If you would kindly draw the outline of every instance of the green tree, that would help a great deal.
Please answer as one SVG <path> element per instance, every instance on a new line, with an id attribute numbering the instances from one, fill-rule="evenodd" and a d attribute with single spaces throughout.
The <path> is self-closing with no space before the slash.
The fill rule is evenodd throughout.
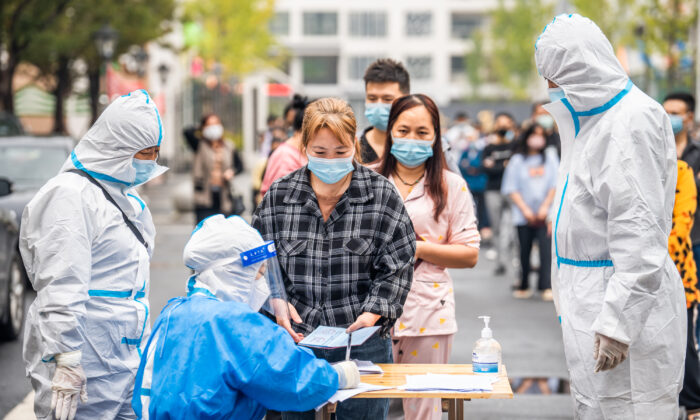
<path id="1" fill-rule="evenodd" d="M 635 4 L 640 2 L 633 0 L 570 0 L 571 5 L 577 13 L 590 19 L 596 23 L 609 40 L 614 48 L 623 45 L 629 44 L 634 38 L 635 19 L 639 12 Z"/>
<path id="2" fill-rule="evenodd" d="M 658 54 L 666 58 L 668 63 L 665 80 L 662 81 L 662 90 L 666 91 L 680 87 L 692 88 L 694 81 L 694 72 L 686 72 L 685 77 L 680 74 L 679 70 L 682 53 L 680 45 L 695 44 L 694 40 L 689 39 L 697 23 L 697 2 L 693 0 L 646 0 L 638 5 L 637 14 L 641 19 L 637 34 L 648 54 Z M 691 55 L 695 64 L 697 56 L 697 46 L 693 50 Z"/>
<path id="3" fill-rule="evenodd" d="M 96 120 L 98 113 L 98 103 L 101 67 L 99 58 L 91 36 L 103 23 L 108 23 L 118 32 L 119 37 L 114 56 L 115 60 L 120 55 L 126 53 L 129 48 L 135 45 L 141 46 L 162 36 L 170 31 L 174 17 L 176 0 L 82 0 L 92 4 L 91 10 L 99 9 L 94 19 L 95 24 L 90 30 L 86 51 L 82 58 L 88 63 L 88 78 L 90 82 L 89 92 L 92 117 L 92 122 Z M 87 9 L 86 14 L 91 12 Z"/>
<path id="4" fill-rule="evenodd" d="M 87 66 L 87 74 L 89 81 L 89 91 L 93 122 L 97 116 L 101 60 L 100 62 L 92 36 L 103 24 L 108 23 L 118 31 L 119 37 L 114 56 L 115 59 L 134 45 L 142 45 L 161 36 L 169 30 L 175 7 L 174 0 L 150 0 L 146 2 L 139 0 L 71 0 L 65 2 L 64 7 L 47 17 L 43 26 L 34 25 L 26 30 L 32 29 L 31 34 L 15 35 L 21 42 L 22 49 L 13 56 L 14 62 L 26 61 L 36 66 L 40 71 L 42 77 L 53 87 L 52 92 L 56 99 L 53 131 L 58 132 L 65 132 L 64 119 L 64 100 L 71 93 L 74 79 L 78 75 L 73 71 L 75 62 L 81 59 Z M 58 2 L 57 0 L 47 1 L 42 5 L 40 0 L 29 0 L 21 3 L 13 13 L 17 14 L 42 15 L 41 9 Z M 2 74 L 2 96 L 5 109 L 12 109 L 11 77 L 15 74 L 13 69 L 11 74 Z M 8 37 L 7 41 L 4 45 L 12 45 Z M 9 27 L 4 33 L 9 33 Z"/>
<path id="5" fill-rule="evenodd" d="M 553 13 L 553 6 L 547 2 L 540 0 L 515 0 L 509 8 L 503 0 L 499 0 L 498 6 L 490 15 L 489 27 L 484 32 L 484 39 L 476 38 L 474 51 L 467 55 L 467 73 L 472 84 L 478 84 L 482 82 L 484 74 L 476 66 L 483 66 L 485 73 L 490 81 L 498 83 L 508 90 L 514 99 L 524 99 L 528 97 L 528 89 L 537 76 L 534 60 L 534 43 L 544 26 L 551 20 Z M 490 49 L 482 48 L 482 43 Z"/>
<path id="6" fill-rule="evenodd" d="M 478 88 L 482 83 L 486 76 L 485 70 L 487 66 L 486 60 L 488 60 L 484 53 L 484 36 L 482 30 L 475 30 L 472 36 L 473 49 L 465 55 L 465 66 L 467 78 L 469 80 L 471 91 L 471 97 L 476 99 L 479 95 Z"/>
<path id="7" fill-rule="evenodd" d="M 273 37 L 268 31 L 268 23 L 274 12 L 274 0 L 213 0 L 207 1 L 189 0 L 185 5 L 185 20 L 198 23 L 202 30 L 195 41 L 195 47 L 200 55 L 207 61 L 220 63 L 223 67 L 223 72 L 233 75 L 242 75 L 259 68 L 276 64 L 276 59 L 271 56 L 271 49 L 276 45 Z"/>
<path id="8" fill-rule="evenodd" d="M 13 80 L 18 64 L 23 60 L 28 51 L 40 38 L 40 34 L 58 20 L 72 0 L 0 0 L 0 50 L 4 51 L 6 55 L 4 63 L 0 63 L 0 109 L 10 112 L 14 112 L 14 103 Z"/>

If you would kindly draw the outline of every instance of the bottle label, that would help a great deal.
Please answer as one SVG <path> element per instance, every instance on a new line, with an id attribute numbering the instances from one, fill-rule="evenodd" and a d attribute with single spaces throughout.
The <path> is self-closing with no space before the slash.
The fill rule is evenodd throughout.
<path id="1" fill-rule="evenodd" d="M 498 354 L 481 354 L 473 353 L 472 358 L 473 372 L 478 373 L 498 373 L 499 369 L 498 360 Z"/>

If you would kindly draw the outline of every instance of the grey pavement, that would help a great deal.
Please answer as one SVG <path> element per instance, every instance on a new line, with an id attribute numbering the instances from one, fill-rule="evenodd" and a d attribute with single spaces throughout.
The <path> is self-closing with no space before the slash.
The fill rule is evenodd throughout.
<path id="1" fill-rule="evenodd" d="M 511 297 L 510 287 L 514 275 L 497 277 L 491 276 L 495 265 L 482 256 L 476 269 L 452 270 L 459 328 L 454 340 L 451 363 L 470 363 L 473 344 L 479 338 L 483 322 L 476 317 L 490 314 L 494 337 L 501 343 L 503 350 L 503 361 L 511 378 L 527 377 L 567 378 L 560 330 L 552 303 L 535 298 L 528 300 L 516 300 Z M 173 191 L 188 179 L 184 175 L 170 174 L 164 184 L 149 186 L 141 191 L 153 214 L 157 229 L 156 245 L 151 267 L 151 322 L 155 319 L 170 298 L 184 294 L 188 271 L 182 263 L 182 251 L 194 224 L 192 214 L 179 214 L 173 210 Z M 517 394 L 513 400 L 483 400 L 464 403 L 466 419 L 573 419 L 572 403 L 569 395 Z M 24 367 L 21 357 L 21 344 L 17 342 L 0 344 L 0 419 L 23 400 L 31 389 L 24 375 Z"/>
<path id="2" fill-rule="evenodd" d="M 491 315 L 490 325 L 494 335 L 501 345 L 503 362 L 510 378 L 551 378 L 568 379 L 560 328 L 552 302 L 545 302 L 536 296 L 531 299 L 521 300 L 512 298 L 510 286 L 515 280 L 515 272 L 505 276 L 492 276 L 496 265 L 482 256 L 475 269 L 451 270 L 454 285 L 458 326 L 459 330 L 455 336 L 450 363 L 471 363 L 471 354 L 474 343 L 480 336 L 484 322 L 476 317 L 480 315 Z M 546 395 L 528 394 L 517 394 L 513 400 L 476 400 L 465 403 L 465 417 L 484 420 L 509 419 L 573 419 L 573 405 L 569 394 Z"/>

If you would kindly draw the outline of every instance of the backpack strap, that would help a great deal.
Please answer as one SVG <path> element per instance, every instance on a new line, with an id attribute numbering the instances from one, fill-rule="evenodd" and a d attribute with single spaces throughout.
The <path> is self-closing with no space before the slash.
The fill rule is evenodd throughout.
<path id="1" fill-rule="evenodd" d="M 87 179 L 94 185 L 98 187 L 102 192 L 107 200 L 115 206 L 120 212 L 124 221 L 127 226 L 132 232 L 139 242 L 148 250 L 149 248 L 148 244 L 141 233 L 131 221 L 122 209 L 116 202 L 113 198 L 101 184 L 90 175 L 82 170 L 75 169 L 71 169 L 66 172 L 75 173 Z"/>

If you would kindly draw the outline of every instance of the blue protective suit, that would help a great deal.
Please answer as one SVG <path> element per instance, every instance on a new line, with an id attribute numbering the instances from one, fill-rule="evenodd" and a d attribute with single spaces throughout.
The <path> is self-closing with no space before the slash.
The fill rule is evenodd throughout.
<path id="1" fill-rule="evenodd" d="M 267 408 L 282 411 L 302 411 L 312 409 L 326 401 L 338 389 L 338 377 L 334 369 L 325 360 L 317 359 L 309 349 L 296 346 L 287 332 L 243 303 L 230 301 L 224 302 L 200 292 L 196 292 L 190 296 L 171 299 L 156 321 L 137 374 L 132 405 L 139 419 L 262 419 Z"/>

